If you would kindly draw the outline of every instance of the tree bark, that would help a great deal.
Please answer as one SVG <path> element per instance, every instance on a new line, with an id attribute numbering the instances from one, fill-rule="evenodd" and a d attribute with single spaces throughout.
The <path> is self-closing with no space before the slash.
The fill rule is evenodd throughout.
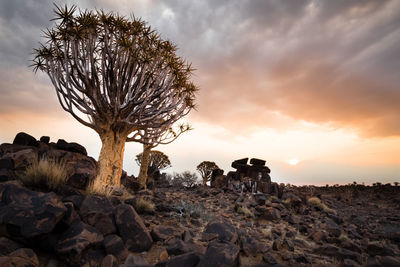
<path id="1" fill-rule="evenodd" d="M 124 149 L 127 135 L 122 133 L 117 133 L 110 131 L 100 135 L 102 143 L 102 147 L 100 153 L 98 162 L 99 164 L 99 173 L 97 177 L 95 182 L 100 183 L 104 187 L 108 185 L 120 187 L 123 163 Z"/>
<path id="2" fill-rule="evenodd" d="M 147 176 L 148 168 L 150 160 L 150 153 L 152 146 L 148 145 L 143 145 L 143 149 L 141 162 L 139 174 L 138 181 L 146 190 L 147 187 Z"/>

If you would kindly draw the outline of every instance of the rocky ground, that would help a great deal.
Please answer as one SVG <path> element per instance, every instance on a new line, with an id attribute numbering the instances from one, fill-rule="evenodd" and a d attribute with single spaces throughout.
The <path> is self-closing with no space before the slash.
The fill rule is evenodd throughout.
<path id="1" fill-rule="evenodd" d="M 354 185 L 331 187 L 301 187 L 285 186 L 282 197 L 263 194 L 242 193 L 206 187 L 184 188 L 163 187 L 150 191 L 138 191 L 131 195 L 118 192 L 111 196 L 89 195 L 82 190 L 94 174 L 95 161 L 86 156 L 86 150 L 77 144 L 65 142 L 50 143 L 44 139 L 40 142 L 26 136 L 13 144 L 0 144 L 0 266 L 214 266 L 400 266 L 400 187 L 387 185 L 366 186 Z M 57 155 L 67 160 L 68 169 L 71 174 L 67 185 L 62 186 L 56 193 L 36 188 L 26 188 L 17 178 L 19 172 L 37 155 Z"/>

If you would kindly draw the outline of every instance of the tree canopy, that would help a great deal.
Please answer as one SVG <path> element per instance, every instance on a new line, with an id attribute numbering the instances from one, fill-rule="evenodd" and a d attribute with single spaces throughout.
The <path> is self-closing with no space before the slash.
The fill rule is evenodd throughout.
<path id="1" fill-rule="evenodd" d="M 204 187 L 207 183 L 207 182 L 211 180 L 212 171 L 215 169 L 219 169 L 219 168 L 215 162 L 207 161 L 203 161 L 197 166 L 197 170 L 200 174 L 203 180 L 203 183 Z"/>

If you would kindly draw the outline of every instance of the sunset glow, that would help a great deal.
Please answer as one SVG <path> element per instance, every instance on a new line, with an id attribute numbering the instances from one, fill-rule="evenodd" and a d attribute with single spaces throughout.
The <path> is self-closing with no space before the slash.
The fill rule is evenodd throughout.
<path id="1" fill-rule="evenodd" d="M 147 21 L 165 38 L 176 43 L 179 54 L 192 63 L 195 70 L 193 80 L 200 88 L 197 98 L 197 109 L 184 119 L 194 127 L 171 144 L 156 148 L 169 156 L 173 167 L 167 172 L 195 171 L 197 164 L 204 160 L 213 161 L 227 173 L 231 170 L 231 162 L 244 157 L 265 159 L 273 181 L 297 184 L 317 184 L 359 182 L 394 182 L 400 180 L 400 45 L 400 1 L 247 1 L 235 0 L 222 3 L 215 1 L 145 1 L 71 0 L 68 4 L 76 4 L 83 9 L 101 8 L 128 16 L 133 13 Z M 79 143 L 87 148 L 89 155 L 97 159 L 102 144 L 96 132 L 80 124 L 60 107 L 53 86 L 47 76 L 39 73 L 35 75 L 30 68 L 31 52 L 41 40 L 42 30 L 53 26 L 53 1 L 39 1 L 33 5 L 26 1 L 6 1 L 0 3 L 0 143 L 11 142 L 17 132 L 24 131 L 39 139 L 43 135 L 48 135 L 54 143 L 60 138 Z M 129 143 L 125 148 L 124 168 L 130 174 L 137 175 L 139 169 L 133 158 L 143 150 L 141 144 Z"/>

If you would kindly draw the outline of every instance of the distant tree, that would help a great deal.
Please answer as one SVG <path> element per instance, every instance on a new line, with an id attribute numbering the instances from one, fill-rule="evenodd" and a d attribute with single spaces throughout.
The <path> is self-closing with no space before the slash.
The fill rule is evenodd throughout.
<path id="1" fill-rule="evenodd" d="M 182 124 L 177 127 L 170 127 L 148 128 L 146 129 L 141 137 L 145 142 L 143 145 L 143 151 L 141 154 L 141 161 L 138 179 L 139 183 L 146 189 L 148 174 L 148 170 L 150 162 L 150 158 L 151 150 L 160 144 L 168 144 L 172 142 L 178 138 L 181 134 L 192 129 L 188 124 Z"/>
<path id="2" fill-rule="evenodd" d="M 203 186 L 206 186 L 207 182 L 211 180 L 212 171 L 215 169 L 219 169 L 215 162 L 207 161 L 203 161 L 197 166 L 197 170 L 200 174 L 202 178 L 203 182 Z"/>
<path id="3" fill-rule="evenodd" d="M 152 150 L 149 154 L 149 159 L 147 171 L 147 177 L 150 177 L 150 179 L 153 179 L 156 172 L 159 171 L 166 169 L 170 167 L 171 167 L 171 163 L 167 155 L 160 151 Z M 141 154 L 136 155 L 136 163 L 142 168 L 143 153 L 139 153 Z M 153 182 L 148 180 L 147 180 L 145 184 Z"/>
<path id="4" fill-rule="evenodd" d="M 394 182 L 394 185 L 397 187 L 399 184 L 399 182 Z"/>
<path id="5" fill-rule="evenodd" d="M 80 11 L 76 14 L 77 6 L 66 7 L 56 7 L 55 11 L 57 24 L 45 32 L 46 42 L 36 49 L 33 61 L 34 71 L 40 70 L 47 73 L 56 90 L 61 107 L 82 124 L 95 130 L 99 135 L 102 142 L 102 146 L 99 157 L 99 174 L 94 182 L 104 187 L 108 185 L 120 186 L 125 142 L 132 141 L 147 144 L 148 140 L 157 138 L 194 107 L 196 86 L 190 81 L 192 66 L 176 55 L 176 46 L 169 41 L 165 41 L 143 21 L 134 17 L 129 20 L 117 14 L 101 11 Z"/>
<path id="6" fill-rule="evenodd" d="M 185 171 L 181 173 L 175 173 L 173 176 L 172 182 L 172 186 L 178 187 L 182 187 L 181 186 L 190 188 L 198 184 L 198 177 L 196 173 L 188 171 Z"/>

